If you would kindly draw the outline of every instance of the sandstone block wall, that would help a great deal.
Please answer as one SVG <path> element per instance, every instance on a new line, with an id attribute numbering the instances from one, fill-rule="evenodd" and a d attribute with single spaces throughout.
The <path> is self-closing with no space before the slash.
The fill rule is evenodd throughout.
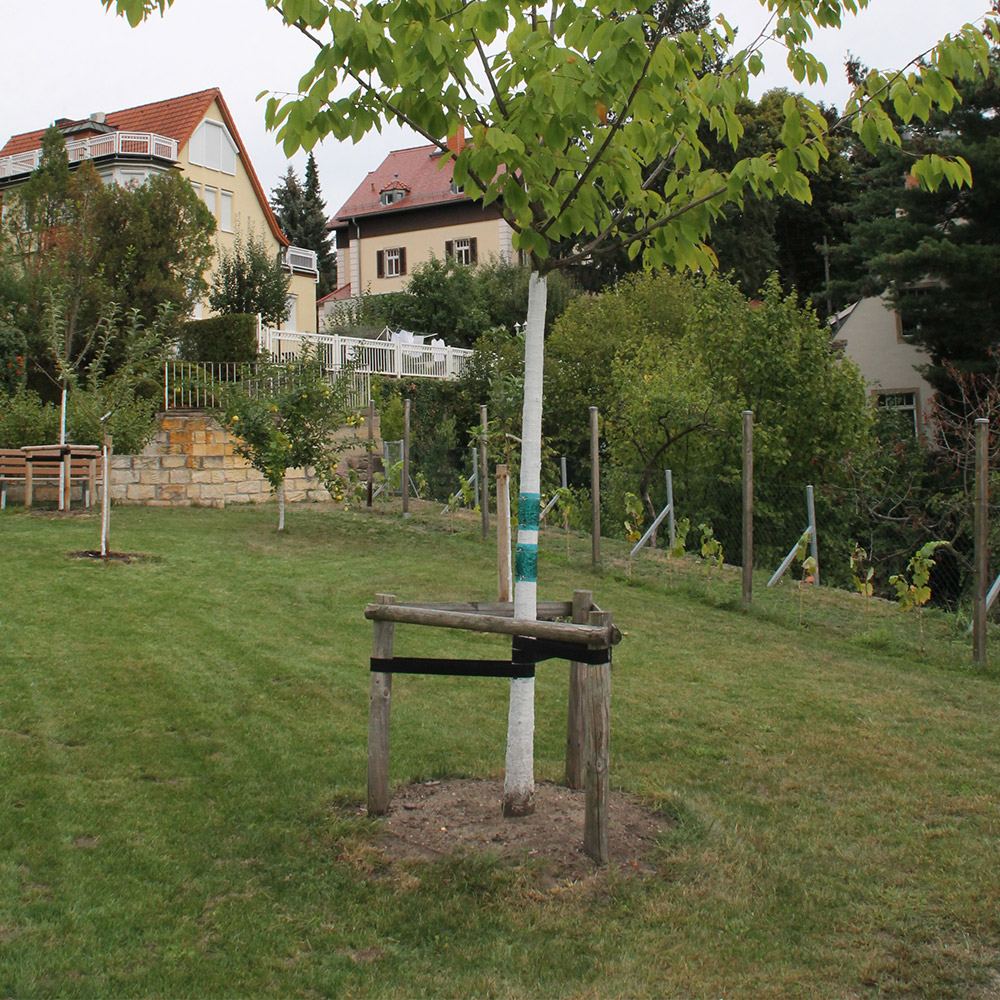
<path id="1" fill-rule="evenodd" d="M 161 418 L 159 432 L 138 456 L 113 455 L 111 498 L 114 502 L 152 506 L 223 506 L 228 503 L 267 501 L 273 492 L 263 475 L 237 454 L 234 438 L 216 419 L 203 413 L 183 413 L 172 411 Z M 321 482 L 314 477 L 311 469 L 289 469 L 285 481 L 285 501 L 330 500 L 329 494 Z"/>

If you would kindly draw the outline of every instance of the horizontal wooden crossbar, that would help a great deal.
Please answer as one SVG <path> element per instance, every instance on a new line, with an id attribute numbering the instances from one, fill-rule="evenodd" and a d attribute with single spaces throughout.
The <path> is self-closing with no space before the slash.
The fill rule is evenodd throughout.
<path id="1" fill-rule="evenodd" d="M 596 626 L 563 622 L 538 621 L 478 613 L 448 611 L 403 604 L 367 604 L 364 616 L 370 620 L 453 628 L 485 633 L 525 636 L 577 644 L 594 649 L 606 649 L 622 640 L 621 632 L 614 625 Z"/>

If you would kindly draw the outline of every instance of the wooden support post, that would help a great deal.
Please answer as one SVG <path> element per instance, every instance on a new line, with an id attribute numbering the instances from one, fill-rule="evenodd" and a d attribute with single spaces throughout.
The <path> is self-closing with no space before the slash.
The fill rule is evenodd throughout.
<path id="1" fill-rule="evenodd" d="M 479 457 L 480 464 L 481 500 L 480 508 L 481 512 L 482 538 L 487 539 L 489 531 L 489 505 L 487 443 L 487 409 L 486 405 L 480 405 L 480 412 L 481 434 L 480 440 Z"/>
<path id="2" fill-rule="evenodd" d="M 600 563 L 600 478 L 599 455 L 599 427 L 598 410 L 597 406 L 591 406 L 589 409 L 590 421 L 591 470 L 592 528 L 592 564 L 596 566 Z"/>
<path id="3" fill-rule="evenodd" d="M 974 528 L 974 596 L 973 619 L 973 660 L 976 665 L 985 665 L 987 661 L 986 643 L 987 590 L 988 578 L 988 418 L 977 418 L 975 422 L 975 452 L 976 462 Z"/>
<path id="4" fill-rule="evenodd" d="M 743 410 L 742 415 L 743 439 L 742 488 L 742 602 L 744 608 L 752 603 L 753 563 L 753 500 L 754 496 L 753 479 L 753 410 Z"/>
<path id="5" fill-rule="evenodd" d="M 512 601 L 511 549 L 511 523 L 508 467 L 505 463 L 497 466 L 496 474 L 497 492 L 497 536 L 498 600 L 503 601 Z"/>
<path id="6" fill-rule="evenodd" d="M 585 751 L 584 687 L 586 665 L 571 660 L 569 667 L 568 712 L 566 759 L 565 769 L 568 788 L 579 789 L 585 787 L 586 764 Z M 573 593 L 573 612 L 572 619 L 574 623 L 587 624 L 593 601 L 592 591 L 578 590 Z"/>
<path id="7" fill-rule="evenodd" d="M 374 401 L 370 399 L 368 411 L 368 474 L 367 497 L 367 510 L 373 509 L 373 489 L 374 467 L 375 460 L 374 453 Z"/>
<path id="8" fill-rule="evenodd" d="M 407 398 L 404 402 L 404 426 L 402 480 L 401 484 L 402 490 L 402 511 L 404 518 L 409 516 L 409 484 L 410 474 L 409 470 L 410 458 L 410 416 L 411 400 Z"/>
<path id="9" fill-rule="evenodd" d="M 391 692 L 392 674 L 387 672 L 370 672 L 370 679 L 367 788 L 367 807 L 369 816 L 383 815 L 389 810 L 389 759 Z M 393 657 L 394 623 L 376 620 L 373 624 L 372 657 L 377 658 L 389 658 Z M 395 595 L 377 594 L 375 598 L 376 603 L 385 605 L 395 603 Z"/>
<path id="10" fill-rule="evenodd" d="M 608 863 L 609 854 L 608 827 L 609 779 L 610 675 L 610 663 L 599 665 L 586 665 L 585 670 L 585 698 L 586 764 L 584 837 L 584 852 L 599 865 Z M 588 624 L 608 627 L 611 623 L 611 614 L 607 612 L 590 612 Z"/>

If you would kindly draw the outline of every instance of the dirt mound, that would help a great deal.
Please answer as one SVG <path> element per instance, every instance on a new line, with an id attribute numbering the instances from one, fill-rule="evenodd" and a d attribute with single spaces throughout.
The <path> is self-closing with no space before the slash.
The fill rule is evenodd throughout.
<path id="1" fill-rule="evenodd" d="M 546 783 L 536 785 L 534 815 L 506 820 L 501 811 L 503 787 L 500 781 L 465 779 L 413 784 L 394 794 L 378 843 L 388 857 L 397 860 L 431 860 L 456 852 L 485 852 L 518 861 L 527 857 L 540 859 L 555 877 L 581 878 L 594 872 L 597 866 L 583 853 L 584 792 Z M 609 865 L 625 870 L 650 872 L 658 836 L 670 830 L 672 820 L 625 793 L 612 792 L 609 807 Z"/>

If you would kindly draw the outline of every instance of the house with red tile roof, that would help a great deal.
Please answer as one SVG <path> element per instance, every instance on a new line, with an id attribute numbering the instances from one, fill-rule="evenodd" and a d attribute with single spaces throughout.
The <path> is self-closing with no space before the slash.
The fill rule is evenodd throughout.
<path id="1" fill-rule="evenodd" d="M 474 264 L 491 256 L 513 260 L 512 231 L 495 205 L 483 208 L 456 186 L 452 176 L 454 160 L 432 144 L 393 151 L 367 176 L 328 224 L 337 238 L 338 270 L 343 285 L 327 297 L 324 305 L 355 297 L 365 292 L 377 294 L 402 290 L 413 267 L 434 257 L 452 256 L 462 264 Z M 448 141 L 448 147 L 457 154 L 464 146 L 464 133 L 460 131 Z"/>
<path id="2" fill-rule="evenodd" d="M 316 333 L 315 289 L 319 276 L 314 252 L 291 246 L 279 226 L 220 90 L 213 88 L 182 96 L 109 113 L 95 113 L 84 119 L 57 119 L 55 123 L 65 137 L 71 167 L 89 159 L 105 183 L 141 183 L 151 174 L 180 169 L 216 218 L 218 247 L 230 249 L 237 233 L 257 235 L 279 256 L 291 277 L 290 297 L 292 308 L 285 328 Z M 39 163 L 44 129 L 12 136 L 0 150 L 0 190 L 23 182 Z M 200 312 L 208 314 L 208 305 L 203 303 Z"/>

